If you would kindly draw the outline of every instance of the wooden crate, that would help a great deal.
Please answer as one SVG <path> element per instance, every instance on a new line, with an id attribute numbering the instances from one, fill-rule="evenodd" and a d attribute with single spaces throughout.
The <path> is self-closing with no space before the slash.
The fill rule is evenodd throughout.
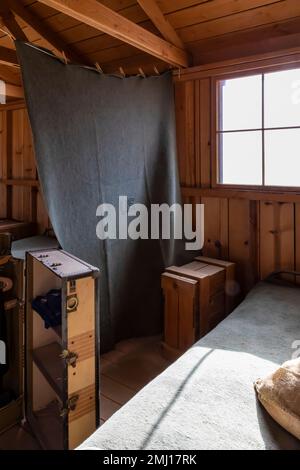
<path id="1" fill-rule="evenodd" d="M 198 283 L 199 292 L 198 299 L 199 297 L 198 307 L 199 325 L 197 338 L 201 338 L 219 323 L 225 316 L 225 270 L 222 268 L 195 261 L 180 267 L 172 266 L 167 269 L 167 272 L 184 276 L 197 281 Z"/>
<path id="2" fill-rule="evenodd" d="M 42 447 L 49 450 L 64 449 L 73 449 L 95 431 L 99 423 L 99 320 L 97 316 L 97 308 L 98 270 L 61 250 L 52 249 L 26 253 L 27 276 L 26 281 L 26 382 L 27 386 L 26 407 L 26 417 Z M 62 296 L 61 305 L 61 326 L 45 329 L 43 320 L 32 307 L 32 301 L 36 296 L 45 294 L 52 289 L 61 289 Z"/>
<path id="3" fill-rule="evenodd" d="M 224 268 L 225 270 L 225 294 L 226 314 L 228 315 L 233 311 L 237 304 L 238 297 L 240 290 L 240 288 L 236 280 L 236 263 L 231 262 L 202 256 L 197 256 L 195 260 L 208 265 L 212 265 Z"/>
<path id="4" fill-rule="evenodd" d="M 164 354 L 167 358 L 172 360 L 178 357 L 181 353 L 189 348 L 196 341 L 198 290 L 197 281 L 187 278 L 169 273 L 163 273 L 161 283 L 164 294 L 165 307 L 164 310 L 164 341 L 162 344 Z"/>
<path id="5" fill-rule="evenodd" d="M 194 261 L 181 267 L 173 266 L 169 267 L 166 272 L 162 275 L 162 284 L 165 300 L 165 329 L 164 350 L 168 349 L 177 351 L 177 356 L 188 348 L 197 340 L 206 334 L 225 318 L 226 314 L 225 303 L 225 287 L 226 273 L 224 268 L 197 261 Z"/>

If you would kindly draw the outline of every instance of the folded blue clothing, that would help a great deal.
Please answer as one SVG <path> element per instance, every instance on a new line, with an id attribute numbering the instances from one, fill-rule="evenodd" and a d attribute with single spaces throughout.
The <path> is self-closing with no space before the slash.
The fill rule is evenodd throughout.
<path id="1" fill-rule="evenodd" d="M 61 290 L 57 289 L 52 289 L 44 296 L 37 296 L 32 302 L 32 307 L 40 316 L 44 320 L 45 328 L 54 327 L 61 325 Z"/>

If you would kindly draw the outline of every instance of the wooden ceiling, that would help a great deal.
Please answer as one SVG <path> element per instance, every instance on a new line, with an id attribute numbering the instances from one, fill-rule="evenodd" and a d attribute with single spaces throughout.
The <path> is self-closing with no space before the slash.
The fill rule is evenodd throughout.
<path id="1" fill-rule="evenodd" d="M 118 14 L 168 42 L 162 43 L 162 48 L 165 52 L 167 44 L 179 53 L 184 48 L 189 58 L 189 65 L 195 65 L 284 48 L 300 46 L 300 0 L 294 0 L 98 0 L 93 0 L 118 13 Z M 0 78 L 13 85 L 20 85 L 20 74 L 13 55 L 14 43 L 5 32 L 10 30 L 13 36 L 26 37 L 29 41 L 58 53 L 64 52 L 66 56 L 79 62 L 91 65 L 98 63 L 103 71 L 111 73 L 117 72 L 122 68 L 126 74 L 137 74 L 141 68 L 145 74 L 154 73 L 154 66 L 160 72 L 168 68 L 170 64 L 159 59 L 159 55 L 153 55 L 133 46 L 134 41 L 125 41 L 104 33 L 98 29 L 54 9 L 48 4 L 71 3 L 60 0 L 1 0 L 0 14 L 1 18 L 0 43 Z M 156 1 L 158 10 L 151 9 Z M 92 0 L 80 0 L 81 5 Z M 5 14 L 1 13 L 1 9 L 6 7 Z"/>

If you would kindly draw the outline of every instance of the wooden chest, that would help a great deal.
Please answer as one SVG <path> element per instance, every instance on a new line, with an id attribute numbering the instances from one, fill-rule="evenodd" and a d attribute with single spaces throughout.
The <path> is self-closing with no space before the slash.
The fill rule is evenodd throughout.
<path id="1" fill-rule="evenodd" d="M 237 304 L 237 300 L 240 293 L 240 287 L 236 280 L 236 264 L 230 261 L 220 260 L 202 256 L 200 256 L 195 258 L 195 260 L 205 264 L 221 267 L 225 269 L 225 294 L 226 314 L 228 315 L 233 311 Z"/>
<path id="2" fill-rule="evenodd" d="M 227 298 L 225 291 L 226 281 L 226 271 L 225 267 L 217 266 L 206 262 L 194 261 L 181 267 L 173 266 L 169 267 L 162 276 L 162 288 L 164 293 L 165 305 L 165 334 L 163 346 L 165 354 L 169 357 L 175 357 L 179 355 L 212 329 L 221 321 L 224 319 L 230 307 L 226 300 Z"/>

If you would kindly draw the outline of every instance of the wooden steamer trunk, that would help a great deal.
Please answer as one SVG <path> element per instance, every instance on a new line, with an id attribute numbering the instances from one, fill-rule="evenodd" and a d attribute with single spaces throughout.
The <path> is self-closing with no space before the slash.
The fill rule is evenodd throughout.
<path id="1" fill-rule="evenodd" d="M 26 418 L 44 449 L 74 449 L 99 426 L 99 328 L 97 316 L 98 280 L 99 270 L 60 250 L 47 250 L 27 253 L 26 260 L 27 277 L 26 290 Z M 51 289 L 61 289 L 61 326 L 45 328 L 43 319 L 32 307 L 32 300 L 40 295 L 44 295 Z"/>

